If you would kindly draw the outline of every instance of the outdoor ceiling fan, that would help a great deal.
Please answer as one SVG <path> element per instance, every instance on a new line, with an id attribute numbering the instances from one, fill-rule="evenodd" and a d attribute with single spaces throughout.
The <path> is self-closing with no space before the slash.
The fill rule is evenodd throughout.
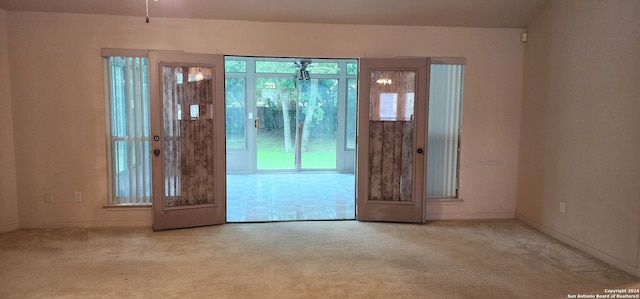
<path id="1" fill-rule="evenodd" d="M 295 64 L 298 69 L 295 76 L 297 80 L 310 80 L 309 72 L 305 69 L 311 64 L 311 60 L 298 60 L 294 62 L 296 63 Z"/>

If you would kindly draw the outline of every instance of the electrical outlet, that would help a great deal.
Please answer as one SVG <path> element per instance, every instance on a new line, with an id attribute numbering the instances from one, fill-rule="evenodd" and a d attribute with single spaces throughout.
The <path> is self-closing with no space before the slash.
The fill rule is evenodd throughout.
<path id="1" fill-rule="evenodd" d="M 82 202 L 82 192 L 80 191 L 75 191 L 74 194 L 74 201 L 77 202 Z"/>
<path id="2" fill-rule="evenodd" d="M 44 195 L 44 203 L 53 203 L 53 193 L 51 192 L 45 192 Z"/>
<path id="3" fill-rule="evenodd" d="M 564 202 L 560 202 L 559 209 L 560 213 L 564 213 L 563 214 L 565 213 L 565 209 L 566 205 Z"/>

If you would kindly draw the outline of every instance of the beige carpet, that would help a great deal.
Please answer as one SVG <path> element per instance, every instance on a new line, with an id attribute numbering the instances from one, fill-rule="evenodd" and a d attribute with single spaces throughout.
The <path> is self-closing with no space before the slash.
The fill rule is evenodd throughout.
<path id="1" fill-rule="evenodd" d="M 436 222 L 424 225 L 380 223 L 361 223 L 356 221 L 237 224 L 159 232 L 152 232 L 149 228 L 101 229 L 24 230 L 0 235 L 0 298 L 567 298 L 567 294 L 604 294 L 604 290 L 640 286 L 640 279 L 624 273 L 534 231 L 519 222 L 507 221 Z"/>

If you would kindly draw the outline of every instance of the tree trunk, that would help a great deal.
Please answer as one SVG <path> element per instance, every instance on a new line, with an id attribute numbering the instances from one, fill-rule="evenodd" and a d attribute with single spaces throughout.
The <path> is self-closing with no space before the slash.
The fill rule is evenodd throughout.
<path id="1" fill-rule="evenodd" d="M 311 80 L 311 85 L 309 99 L 305 111 L 305 117 L 302 135 L 301 148 L 303 152 L 307 152 L 309 149 L 309 140 L 310 130 L 312 126 L 312 122 L 315 111 L 317 105 L 318 89 L 318 79 L 314 80 Z"/>
<path id="2" fill-rule="evenodd" d="M 284 140 L 285 152 L 288 153 L 292 151 L 291 138 L 291 130 L 289 112 L 289 105 L 290 101 L 289 96 L 289 91 L 285 89 L 280 91 L 280 100 L 282 104 L 283 124 L 284 136 Z"/>

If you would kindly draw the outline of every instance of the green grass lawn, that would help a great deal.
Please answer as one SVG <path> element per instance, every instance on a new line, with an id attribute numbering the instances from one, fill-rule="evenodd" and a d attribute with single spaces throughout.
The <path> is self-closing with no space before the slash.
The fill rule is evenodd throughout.
<path id="1" fill-rule="evenodd" d="M 284 152 L 284 147 L 282 150 L 268 149 L 259 149 L 257 154 L 258 162 L 258 169 L 294 169 L 295 165 L 295 158 L 293 152 L 289 153 Z M 301 160 L 302 164 L 302 168 L 311 169 L 321 168 L 322 169 L 332 169 L 336 168 L 336 155 L 335 150 L 333 152 L 323 151 L 315 151 L 303 152 Z"/>
<path id="2" fill-rule="evenodd" d="M 258 169 L 294 169 L 295 165 L 295 157 L 293 149 L 290 153 L 285 152 L 284 141 L 282 131 L 267 131 L 259 133 L 257 143 L 257 165 Z M 336 142 L 335 138 L 317 138 L 311 140 L 307 151 L 302 153 L 301 160 L 303 169 L 332 169 L 336 168 Z M 292 139 L 291 143 L 293 148 L 296 145 Z"/>

